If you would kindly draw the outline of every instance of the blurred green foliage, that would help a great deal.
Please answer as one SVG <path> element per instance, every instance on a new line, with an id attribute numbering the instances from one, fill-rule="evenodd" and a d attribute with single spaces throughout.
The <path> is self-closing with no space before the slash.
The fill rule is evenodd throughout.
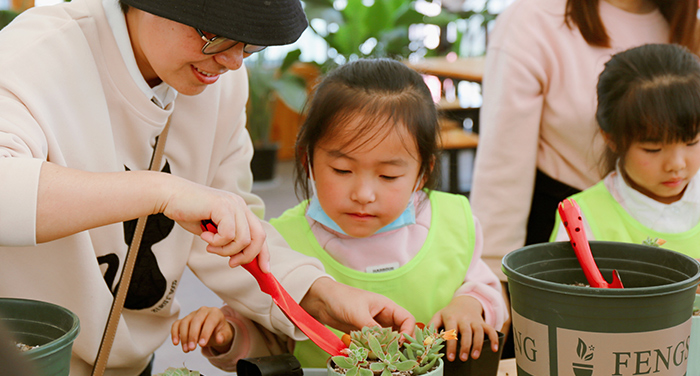
<path id="1" fill-rule="evenodd" d="M 274 100 L 279 97 L 286 105 L 297 113 L 301 113 L 307 99 L 306 84 L 305 80 L 291 71 L 290 67 L 299 60 L 301 51 L 297 49 L 289 52 L 281 63 L 272 62 L 266 59 L 264 53 L 257 54 L 254 60 L 245 60 L 249 78 L 249 94 L 247 127 L 254 145 L 260 146 L 270 143 Z"/>
<path id="2" fill-rule="evenodd" d="M 0 29 L 4 28 L 7 25 L 20 13 L 18 13 L 12 10 L 0 10 Z"/>
<path id="3" fill-rule="evenodd" d="M 324 39 L 328 45 L 328 60 L 332 60 L 341 55 L 345 60 L 364 57 L 389 57 L 397 59 L 416 57 L 443 56 L 450 52 L 458 53 L 466 30 L 454 28 L 454 39 L 448 42 L 445 37 L 447 26 L 462 20 L 468 20 L 476 16 L 482 20 L 479 26 L 483 28 L 497 16 L 488 12 L 488 0 L 485 0 L 483 9 L 478 11 L 451 11 L 441 7 L 439 3 L 423 2 L 424 7 L 432 5 L 431 13 L 436 15 L 427 16 L 417 9 L 418 0 L 304 0 L 306 14 L 310 22 L 310 29 L 317 35 Z M 437 48 L 426 48 L 418 27 L 432 24 L 440 29 L 440 42 Z M 411 35 L 412 27 L 415 32 Z"/>

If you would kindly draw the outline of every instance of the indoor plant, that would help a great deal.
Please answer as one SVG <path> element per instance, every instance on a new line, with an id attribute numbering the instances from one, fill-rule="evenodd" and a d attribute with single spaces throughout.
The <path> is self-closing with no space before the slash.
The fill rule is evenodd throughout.
<path id="1" fill-rule="evenodd" d="M 344 336 L 343 340 L 348 344 L 348 349 L 344 350 L 347 354 L 330 358 L 328 362 L 328 375 L 367 376 L 379 375 L 383 376 L 396 375 L 442 375 L 444 364 L 441 358 L 444 354 L 439 352 L 444 346 L 444 341 L 457 338 L 455 330 L 437 332 L 433 326 L 427 327 L 416 325 L 413 337 L 403 334 L 404 343 L 400 343 L 401 334 L 389 328 L 367 327 Z"/>
<path id="2" fill-rule="evenodd" d="M 358 57 L 385 57 L 415 60 L 425 57 L 442 56 L 452 52 L 462 55 L 471 55 L 474 51 L 471 41 L 475 34 L 485 33 L 488 24 L 497 16 L 489 11 L 488 0 L 480 1 L 481 7 L 470 3 L 468 11 L 463 1 L 443 2 L 441 7 L 439 3 L 413 0 L 376 0 L 372 1 L 354 0 L 339 1 L 335 0 L 305 0 L 305 12 L 310 21 L 310 29 L 328 44 L 327 59 L 338 63 Z M 438 45 L 428 41 L 428 29 L 440 28 Z M 477 26 L 480 31 L 471 30 Z"/>
<path id="3" fill-rule="evenodd" d="M 19 13 L 13 10 L 0 10 L 0 29 L 4 28 L 7 25 L 16 17 Z"/>
<path id="4" fill-rule="evenodd" d="M 257 54 L 257 59 L 246 64 L 249 78 L 249 98 L 247 106 L 247 127 L 255 149 L 251 168 L 256 181 L 273 179 L 274 175 L 274 167 L 277 157 L 277 146 L 271 139 L 271 135 L 274 107 L 277 100 L 281 101 L 296 113 L 301 113 L 307 97 L 306 80 L 293 72 L 290 67 L 299 60 L 301 50 L 293 50 L 288 53 L 280 64 L 266 59 L 264 54 Z"/>

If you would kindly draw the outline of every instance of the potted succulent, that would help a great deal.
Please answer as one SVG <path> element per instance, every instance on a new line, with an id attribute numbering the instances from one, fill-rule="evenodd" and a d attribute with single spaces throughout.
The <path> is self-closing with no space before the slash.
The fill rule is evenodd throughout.
<path id="1" fill-rule="evenodd" d="M 160 373 L 153 376 L 204 376 L 198 371 L 196 371 L 190 370 L 184 367 L 179 368 L 169 367 L 162 373 Z"/>
<path id="2" fill-rule="evenodd" d="M 420 325 L 416 325 L 413 337 L 403 334 L 404 343 L 400 343 L 401 334 L 389 328 L 371 327 L 366 327 L 359 331 L 354 331 L 342 338 L 349 347 L 345 350 L 346 356 L 334 356 L 329 359 L 327 364 L 328 376 L 342 375 L 351 376 L 408 376 L 421 375 L 436 376 L 443 375 L 444 363 L 440 358 L 444 355 L 440 351 L 444 346 L 445 340 L 457 339 L 455 330 L 445 331 L 436 331 L 433 326 L 427 327 Z"/>
<path id="3" fill-rule="evenodd" d="M 297 113 L 301 113 L 307 97 L 306 82 L 302 77 L 294 73 L 290 68 L 293 64 L 299 60 L 301 50 L 295 50 L 288 53 L 281 63 L 275 63 L 266 59 L 264 54 L 259 54 L 256 60 L 246 64 L 249 78 L 249 97 L 247 109 L 247 127 L 255 149 L 251 168 L 256 181 L 272 180 L 274 173 L 278 146 L 272 141 L 271 136 L 274 107 L 277 100 L 281 101 L 288 107 Z"/>

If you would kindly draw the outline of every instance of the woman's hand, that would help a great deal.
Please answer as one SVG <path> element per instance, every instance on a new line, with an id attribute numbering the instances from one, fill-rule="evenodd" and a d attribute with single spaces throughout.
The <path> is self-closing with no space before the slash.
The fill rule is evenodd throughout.
<path id="1" fill-rule="evenodd" d="M 300 304 L 309 313 L 323 323 L 347 333 L 353 330 L 359 330 L 365 326 L 374 326 L 391 327 L 400 332 L 412 335 L 415 324 L 415 319 L 407 310 L 395 303 L 390 299 L 384 296 L 342 284 L 326 277 L 322 277 L 315 281 Z"/>
<path id="2" fill-rule="evenodd" d="M 267 274 L 269 271 L 269 254 L 265 240 L 266 236 L 259 218 L 252 212 L 242 197 L 232 193 L 191 183 L 181 178 L 181 186 L 177 187 L 166 202 L 163 211 L 164 215 L 178 222 L 180 226 L 193 233 L 199 235 L 208 245 L 206 251 L 230 258 L 229 265 L 235 267 L 252 261 L 257 255 L 261 269 Z M 216 231 L 203 231 L 200 224 L 204 220 L 210 220 L 215 224 Z"/>
<path id="3" fill-rule="evenodd" d="M 429 323 L 438 328 L 442 327 L 446 330 L 456 329 L 461 338 L 460 343 L 460 359 L 465 362 L 469 357 L 471 352 L 472 358 L 477 359 L 480 355 L 482 350 L 484 339 L 484 334 L 488 335 L 491 343 L 491 350 L 495 352 L 498 351 L 499 340 L 497 331 L 483 320 L 483 308 L 478 300 L 468 295 L 461 295 L 453 298 L 451 302 L 444 308 L 435 314 Z M 456 354 L 457 340 L 447 341 L 446 349 L 447 359 L 453 362 L 456 358 Z"/>

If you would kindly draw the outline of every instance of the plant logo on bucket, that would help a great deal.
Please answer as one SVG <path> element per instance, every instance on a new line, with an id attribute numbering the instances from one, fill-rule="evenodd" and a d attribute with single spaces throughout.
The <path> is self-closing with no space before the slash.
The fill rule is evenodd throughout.
<path id="1" fill-rule="evenodd" d="M 579 359 L 584 362 L 588 362 L 592 360 L 594 356 L 593 352 L 595 349 L 593 345 L 588 346 L 580 337 L 578 343 L 576 350 Z M 572 363 L 573 371 L 576 376 L 591 376 L 593 373 L 593 364 L 581 363 Z"/>

